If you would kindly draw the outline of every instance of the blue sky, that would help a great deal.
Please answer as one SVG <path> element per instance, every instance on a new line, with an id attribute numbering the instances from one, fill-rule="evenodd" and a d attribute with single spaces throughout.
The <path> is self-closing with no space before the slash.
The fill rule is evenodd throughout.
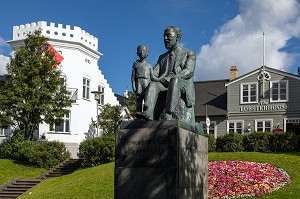
<path id="1" fill-rule="evenodd" d="M 262 55 L 263 31 L 266 35 L 265 40 L 266 57 L 265 65 L 295 74 L 300 63 L 300 39 L 300 3 L 296 0 L 166 0 L 148 0 L 143 1 L 133 0 L 122 1 L 113 0 L 57 1 L 17 0 L 13 1 L 5 0 L 1 3 L 0 34 L 0 73 L 5 65 L 11 52 L 9 46 L 4 42 L 12 39 L 12 26 L 41 21 L 45 21 L 80 27 L 98 38 L 99 51 L 103 54 L 98 63 L 101 70 L 114 92 L 120 94 L 126 89 L 131 90 L 131 69 L 133 61 L 137 59 L 136 48 L 139 44 L 146 44 L 150 51 L 147 61 L 154 66 L 159 55 L 165 52 L 163 41 L 163 30 L 170 25 L 174 25 L 180 27 L 183 35 L 180 44 L 195 51 L 197 55 L 197 60 L 194 81 L 225 79 L 229 77 L 229 68 L 233 65 L 238 66 L 240 76 L 262 66 Z"/>

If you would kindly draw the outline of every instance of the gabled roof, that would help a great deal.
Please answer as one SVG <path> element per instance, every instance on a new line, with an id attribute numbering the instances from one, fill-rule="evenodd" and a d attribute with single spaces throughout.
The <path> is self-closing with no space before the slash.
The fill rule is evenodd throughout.
<path id="1" fill-rule="evenodd" d="M 114 94 L 114 95 L 117 99 L 121 107 L 122 107 L 126 106 L 124 96 L 118 94 Z"/>
<path id="2" fill-rule="evenodd" d="M 5 82 L 6 80 L 6 79 L 5 75 L 0 75 L 0 82 Z"/>
<path id="3" fill-rule="evenodd" d="M 265 66 L 265 68 L 264 66 L 265 71 L 273 73 L 280 75 L 285 76 L 299 80 L 300 80 L 300 76 L 286 72 L 276 69 Z M 233 80 L 228 82 L 229 83 L 225 83 L 225 85 L 226 87 L 230 85 L 246 78 L 253 75 L 253 74 L 257 74 L 259 72 L 263 69 L 263 65 L 262 67 L 260 67 L 255 70 L 245 74 Z"/>
<path id="4" fill-rule="evenodd" d="M 227 114 L 227 88 L 225 87 L 225 83 L 229 82 L 229 79 L 226 79 L 222 80 L 204 81 L 194 82 L 196 99 L 195 110 L 195 116 L 197 117 L 206 115 L 206 103 L 207 105 L 207 112 L 208 116 L 226 116 Z"/>

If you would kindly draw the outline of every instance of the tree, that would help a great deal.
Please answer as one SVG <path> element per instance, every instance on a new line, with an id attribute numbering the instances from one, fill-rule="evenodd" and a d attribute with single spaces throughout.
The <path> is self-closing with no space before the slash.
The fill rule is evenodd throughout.
<path id="1" fill-rule="evenodd" d="M 125 97 L 125 102 L 126 106 L 128 109 L 132 118 L 135 118 L 136 108 L 136 97 L 135 93 L 130 91 L 129 93 L 128 91 L 128 97 Z"/>
<path id="2" fill-rule="evenodd" d="M 121 113 L 121 109 L 119 105 L 115 105 L 113 106 L 109 104 L 105 104 L 100 108 L 99 121 L 99 125 L 103 130 L 105 134 L 112 134 L 116 132 L 120 125 L 122 121 Z"/>
<path id="3" fill-rule="evenodd" d="M 61 74 L 60 66 L 58 67 L 59 62 L 56 60 L 54 52 L 48 49 L 48 39 L 41 35 L 41 30 L 37 30 L 28 35 L 24 42 L 11 58 L 6 68 L 8 73 L 5 77 L 6 81 L 0 85 L 0 123 L 1 127 L 10 127 L 15 130 L 15 134 L 21 134 L 24 139 L 29 140 L 34 140 L 34 132 L 38 129 L 38 125 L 43 122 L 51 124 L 60 123 L 64 115 L 68 113 L 68 108 L 71 104 L 65 85 L 65 81 Z"/>

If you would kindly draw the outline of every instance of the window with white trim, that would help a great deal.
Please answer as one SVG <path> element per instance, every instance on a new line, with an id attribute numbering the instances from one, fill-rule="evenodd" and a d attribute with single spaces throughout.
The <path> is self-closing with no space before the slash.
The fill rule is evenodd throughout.
<path id="1" fill-rule="evenodd" d="M 255 131 L 260 132 L 258 131 L 263 132 L 272 132 L 272 123 L 274 122 L 270 119 L 266 119 L 262 120 L 255 120 Z"/>
<path id="2" fill-rule="evenodd" d="M 227 124 L 227 132 L 239 133 L 243 133 L 243 126 L 244 122 L 242 121 L 228 121 Z"/>
<path id="3" fill-rule="evenodd" d="M 103 86 L 99 85 L 98 87 L 98 91 L 102 92 L 99 94 L 98 105 L 104 105 L 105 101 L 104 103 L 104 94 L 105 88 Z"/>
<path id="4" fill-rule="evenodd" d="M 217 130 L 216 121 L 210 121 L 209 132 L 209 134 L 214 134 L 216 138 Z M 207 131 L 207 129 L 206 122 L 202 121 L 200 123 L 202 124 L 203 128 L 203 132 L 206 133 Z"/>
<path id="5" fill-rule="evenodd" d="M 63 121 L 61 123 L 53 125 L 50 125 L 50 131 L 61 132 L 65 133 L 69 133 L 70 131 L 70 113 L 67 113 L 62 119 Z"/>
<path id="6" fill-rule="evenodd" d="M 60 86 L 62 86 L 66 87 L 67 85 L 67 78 L 65 74 L 63 73 L 62 73 L 59 78 L 60 78 L 63 84 Z"/>
<path id="7" fill-rule="evenodd" d="M 281 80 L 276 82 L 274 81 L 270 82 L 270 101 L 273 102 L 284 102 L 288 101 L 288 81 L 286 80 Z"/>
<path id="8" fill-rule="evenodd" d="M 0 136 L 5 136 L 5 129 L 1 128 L 0 131 Z"/>
<path id="9" fill-rule="evenodd" d="M 255 103 L 259 100 L 257 100 L 258 92 L 258 84 L 256 83 L 243 83 L 245 84 L 241 84 L 240 89 L 241 87 L 241 103 Z"/>
<path id="10" fill-rule="evenodd" d="M 90 99 L 90 79 L 89 79 L 85 77 L 83 79 L 83 86 L 82 97 L 85 99 Z"/>

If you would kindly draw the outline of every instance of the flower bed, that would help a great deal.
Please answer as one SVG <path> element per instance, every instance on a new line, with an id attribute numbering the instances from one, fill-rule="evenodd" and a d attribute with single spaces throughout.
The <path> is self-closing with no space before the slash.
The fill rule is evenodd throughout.
<path id="1" fill-rule="evenodd" d="M 237 160 L 233 161 L 228 160 L 224 161 L 214 161 L 208 163 L 209 172 L 208 185 L 208 198 L 214 199 L 221 198 L 237 198 L 249 196 L 259 196 L 266 193 L 269 193 L 282 187 L 290 181 L 290 177 L 285 171 L 270 164 L 266 163 L 260 163 L 244 161 L 239 161 Z"/>

